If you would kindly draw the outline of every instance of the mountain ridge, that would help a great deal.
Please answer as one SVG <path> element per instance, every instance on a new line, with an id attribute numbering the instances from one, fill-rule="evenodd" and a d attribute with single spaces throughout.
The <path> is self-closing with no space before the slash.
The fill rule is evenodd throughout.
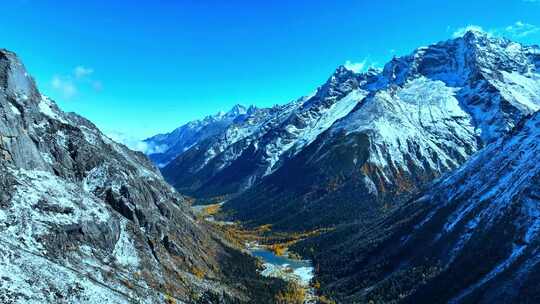
<path id="1" fill-rule="evenodd" d="M 249 132 L 242 142 L 222 140 L 213 149 L 210 143 L 193 146 L 194 151 L 205 151 L 206 156 L 198 160 L 181 156 L 163 169 L 166 179 L 182 191 L 190 195 L 205 197 L 218 196 L 243 192 L 280 168 L 283 163 L 297 154 L 337 121 L 347 115 L 365 95 L 391 85 L 401 85 L 406 81 L 409 74 L 413 76 L 420 73 L 429 73 L 432 80 L 440 80 L 451 86 L 466 85 L 466 78 L 472 79 L 476 76 L 467 76 L 462 73 L 474 74 L 483 77 L 484 69 L 488 66 L 505 68 L 509 64 L 513 64 L 519 71 L 526 73 L 524 64 L 530 60 L 537 62 L 538 47 L 524 47 L 509 40 L 490 38 L 485 33 L 470 31 L 460 38 L 441 42 L 430 46 L 417 49 L 410 55 L 394 58 L 381 70 L 371 69 L 363 73 L 355 73 L 342 66 L 338 68 L 325 84 L 318 88 L 315 94 L 276 108 L 278 113 L 274 119 L 270 115 L 267 119 L 276 122 L 259 126 L 260 132 Z M 501 117 L 499 109 L 492 113 L 484 113 L 484 108 L 473 103 L 459 105 L 472 116 L 473 121 L 483 123 L 476 128 L 482 129 L 482 141 L 487 142 L 508 130 L 511 121 L 518 119 L 521 112 L 527 112 L 529 108 L 538 106 L 533 104 L 522 105 L 519 100 L 512 100 L 515 89 L 509 86 L 509 91 L 504 91 L 503 95 L 512 97 L 500 107 L 516 108 L 516 117 Z M 459 100 L 477 100 L 483 98 L 479 93 L 495 90 L 500 83 L 494 82 L 459 93 L 469 96 L 461 96 Z M 227 179 L 222 170 L 229 168 L 228 172 L 233 171 L 243 172 L 232 180 Z M 362 90 L 357 90 L 357 96 L 349 96 L 352 100 L 348 103 L 343 100 L 344 96 L 362 85 Z M 525 80 L 519 75 L 508 73 L 503 81 L 507 83 L 517 76 L 516 82 Z M 504 57 L 489 57 L 477 59 L 475 53 L 500 54 Z M 248 169 L 236 159 L 241 156 L 253 163 Z M 184 162 L 194 162 L 198 165 L 189 169 L 185 168 Z M 231 127 L 237 130 L 242 130 L 242 124 Z M 191 183 L 190 176 L 195 176 L 196 184 Z M 224 131 L 219 137 L 225 138 L 228 131 Z M 475 60 L 477 67 L 468 68 Z M 332 107 L 337 108 L 336 113 L 331 113 Z M 214 162 L 218 164 L 209 167 L 205 166 Z M 508 54 L 518 54 L 510 59 Z M 438 66 L 440 70 L 429 70 Z M 538 95 L 537 91 L 528 93 Z"/>
<path id="2" fill-rule="evenodd" d="M 237 220 L 250 227 L 269 225 L 277 232 L 304 232 L 325 228 L 331 232 L 294 244 L 293 249 L 314 260 L 322 293 L 342 303 L 370 302 L 431 303 L 440 298 L 440 302 L 479 302 L 530 301 L 538 300 L 538 280 L 535 275 L 537 244 L 537 223 L 535 205 L 522 197 L 536 199 L 536 158 L 528 153 L 536 149 L 538 114 L 540 107 L 540 47 L 528 46 L 469 30 L 464 36 L 419 48 L 408 55 L 394 58 L 381 69 L 358 74 L 341 67 L 312 95 L 276 108 L 275 112 L 262 116 L 246 136 L 229 144 L 224 134 L 200 142 L 162 170 L 168 181 L 180 191 L 199 198 L 226 195 L 221 216 L 229 220 Z M 488 194 L 504 192 L 503 186 L 497 186 L 499 172 L 509 185 L 514 180 L 526 188 L 500 199 L 494 195 L 485 200 L 475 200 L 468 195 L 487 189 Z M 512 170 L 523 161 L 531 171 L 531 181 L 525 180 L 527 172 Z M 492 216 L 501 225 L 486 225 Z M 512 292 L 512 285 L 522 289 L 523 295 Z M 515 272 L 514 267 L 525 267 L 527 271 Z M 485 253 L 494 255 L 483 259 Z"/>

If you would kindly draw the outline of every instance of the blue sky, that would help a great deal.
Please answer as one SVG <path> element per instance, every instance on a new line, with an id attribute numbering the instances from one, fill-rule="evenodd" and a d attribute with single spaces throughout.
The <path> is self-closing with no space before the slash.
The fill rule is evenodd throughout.
<path id="1" fill-rule="evenodd" d="M 230 108 L 236 103 L 266 106 L 286 102 L 311 92 L 324 82 L 338 65 L 346 63 L 355 68 L 365 68 L 371 65 L 381 66 L 393 56 L 406 54 L 420 46 L 451 38 L 454 33 L 470 25 L 529 44 L 540 44 L 540 0 L 494 0 L 325 1 L 234 1 L 172 0 L 150 1 L 76 1 L 14 0 L 2 4 L 2 17 L 0 21 L 1 46 L 18 53 L 44 93 L 56 100 L 63 110 L 77 112 L 89 118 L 107 133 L 133 138 L 142 138 L 157 133 L 171 130 L 187 121 Z"/>

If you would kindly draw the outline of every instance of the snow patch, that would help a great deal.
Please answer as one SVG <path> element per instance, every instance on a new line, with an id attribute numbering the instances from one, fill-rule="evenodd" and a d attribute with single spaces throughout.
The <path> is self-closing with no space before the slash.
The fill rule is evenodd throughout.
<path id="1" fill-rule="evenodd" d="M 68 124 L 68 122 L 60 115 L 53 110 L 53 104 L 51 100 L 47 97 L 46 96 L 42 96 L 38 105 L 39 111 L 46 116 L 52 119 L 54 119 L 66 124 Z"/>
<path id="2" fill-rule="evenodd" d="M 127 230 L 127 220 L 122 219 L 119 239 L 116 243 L 113 252 L 117 262 L 124 267 L 129 268 L 136 269 L 139 265 L 139 259 L 137 255 L 137 250 L 134 245 Z"/>

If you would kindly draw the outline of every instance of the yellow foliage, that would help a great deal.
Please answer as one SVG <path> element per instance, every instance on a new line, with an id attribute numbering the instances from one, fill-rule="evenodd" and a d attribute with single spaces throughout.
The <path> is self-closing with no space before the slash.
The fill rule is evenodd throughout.
<path id="1" fill-rule="evenodd" d="M 203 213 L 208 216 L 217 214 L 220 210 L 221 209 L 221 205 L 217 204 L 213 204 L 215 205 L 210 205 L 204 208 L 203 209 Z"/>
<path id="2" fill-rule="evenodd" d="M 305 299 L 305 290 L 301 286 L 294 282 L 290 282 L 287 286 L 285 290 L 281 291 L 275 296 L 275 300 L 276 304 L 303 304 Z"/>
<path id="3" fill-rule="evenodd" d="M 170 295 L 166 295 L 165 298 L 165 303 L 168 304 L 176 304 L 176 300 L 172 297 Z"/>
<path id="4" fill-rule="evenodd" d="M 324 296 L 319 296 L 318 298 L 318 302 L 321 304 L 336 304 L 336 302 Z"/>
<path id="5" fill-rule="evenodd" d="M 275 255 L 279 256 L 283 256 L 287 248 L 286 247 L 284 244 L 272 244 L 274 245 L 270 245 L 270 250 L 274 252 Z"/>
<path id="6" fill-rule="evenodd" d="M 219 232 L 228 242 L 241 248 L 247 243 L 257 243 L 273 251 L 276 255 L 280 256 L 284 254 L 287 249 L 296 243 L 307 238 L 313 237 L 333 230 L 333 228 L 323 228 L 311 231 L 301 232 L 290 232 L 272 231 L 272 226 L 269 224 L 259 226 L 254 229 L 245 229 L 240 224 L 226 225 L 219 225 L 210 223 L 212 228 Z M 298 259 L 303 258 L 293 252 L 289 252 L 289 258 Z"/>
<path id="7" fill-rule="evenodd" d="M 271 231 L 272 224 L 271 226 L 271 224 L 267 224 L 259 226 L 257 230 L 259 230 L 259 232 L 267 232 Z"/>
<path id="8" fill-rule="evenodd" d="M 133 283 L 126 279 L 122 279 L 124 280 L 121 280 L 124 286 L 125 286 L 130 289 L 134 289 L 134 287 Z"/>
<path id="9" fill-rule="evenodd" d="M 196 276 L 197 278 L 202 279 L 205 277 L 205 271 L 195 266 L 193 266 L 191 270 L 192 274 Z"/>

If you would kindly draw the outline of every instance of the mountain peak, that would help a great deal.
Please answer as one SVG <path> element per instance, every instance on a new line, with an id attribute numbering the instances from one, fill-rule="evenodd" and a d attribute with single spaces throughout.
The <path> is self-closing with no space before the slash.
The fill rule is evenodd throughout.
<path id="1" fill-rule="evenodd" d="M 481 29 L 471 28 L 464 32 L 463 36 L 465 39 L 478 38 L 486 38 L 490 36 L 489 33 L 482 30 Z"/>
<path id="2" fill-rule="evenodd" d="M 247 110 L 247 114 L 253 114 L 257 109 L 258 111 L 258 107 L 254 105 L 250 105 L 248 109 Z"/>
<path id="3" fill-rule="evenodd" d="M 240 115 L 248 113 L 247 112 L 247 108 L 244 106 L 240 104 L 236 104 L 226 113 L 227 115 L 236 116 Z"/>
<path id="4" fill-rule="evenodd" d="M 462 36 L 455 39 L 456 40 L 463 39 L 466 45 L 472 48 L 477 48 L 482 45 L 493 44 L 493 43 L 501 45 L 508 41 L 501 37 L 497 37 L 493 36 L 489 33 L 478 29 L 471 29 L 466 32 Z"/>
<path id="5" fill-rule="evenodd" d="M 336 69 L 332 75 L 334 77 L 342 77 L 345 75 L 353 75 L 357 73 L 353 70 L 349 68 L 348 68 L 344 65 L 339 65 Z"/>
<path id="6" fill-rule="evenodd" d="M 216 135 L 225 130 L 228 126 L 236 121 L 240 116 L 249 115 L 255 112 L 258 109 L 253 105 L 248 108 L 240 104 L 235 104 L 228 112 L 222 111 L 215 114 L 206 116 L 202 119 L 191 121 L 181 126 L 169 133 L 157 135 L 146 139 L 145 141 L 152 149 L 149 150 L 149 156 L 159 167 L 163 167 L 180 154 L 186 151 L 199 141 Z M 156 153 L 155 151 L 161 151 Z"/>
<path id="7" fill-rule="evenodd" d="M 24 66 L 15 53 L 12 52 L 5 49 L 0 49 L 0 89 L 15 95 L 16 97 L 20 97 L 23 102 L 32 99 L 31 97 L 39 97 L 39 92 L 33 79 L 27 72 Z"/>
<path id="8" fill-rule="evenodd" d="M 206 118 L 220 120 L 225 119 L 236 118 L 237 116 L 246 114 L 249 110 L 244 106 L 240 104 L 236 104 L 228 111 L 220 111 L 214 115 L 209 116 Z"/>

